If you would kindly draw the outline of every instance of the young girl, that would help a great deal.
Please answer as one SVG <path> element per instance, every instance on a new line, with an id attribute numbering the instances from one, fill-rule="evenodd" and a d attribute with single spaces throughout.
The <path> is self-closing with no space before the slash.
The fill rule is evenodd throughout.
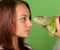
<path id="1" fill-rule="evenodd" d="M 0 49 L 7 50 L 31 50 L 30 46 L 26 47 L 28 46 L 24 43 L 24 38 L 28 37 L 29 35 L 31 25 L 32 27 L 31 18 L 31 13 L 28 3 L 24 1 L 20 0 L 1 0 L 0 3 Z"/>

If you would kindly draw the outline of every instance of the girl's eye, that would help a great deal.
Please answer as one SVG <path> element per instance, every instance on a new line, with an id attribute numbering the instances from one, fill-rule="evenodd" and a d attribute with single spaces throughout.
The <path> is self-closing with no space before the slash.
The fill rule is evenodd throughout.
<path id="1" fill-rule="evenodd" d="M 24 17 L 19 20 L 23 21 L 26 21 L 26 18 Z"/>

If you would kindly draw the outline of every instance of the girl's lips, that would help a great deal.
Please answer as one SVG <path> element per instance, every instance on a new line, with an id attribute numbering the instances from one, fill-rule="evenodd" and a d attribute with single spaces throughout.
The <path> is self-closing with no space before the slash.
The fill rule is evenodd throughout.
<path id="1" fill-rule="evenodd" d="M 31 30 L 27 30 L 25 31 L 29 31 Z"/>
<path id="2" fill-rule="evenodd" d="M 30 30 L 26 30 L 26 32 L 30 32 Z"/>

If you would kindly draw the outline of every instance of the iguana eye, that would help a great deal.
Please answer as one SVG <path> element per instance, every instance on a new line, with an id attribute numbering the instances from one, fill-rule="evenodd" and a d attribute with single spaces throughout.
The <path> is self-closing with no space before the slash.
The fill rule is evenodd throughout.
<path id="1" fill-rule="evenodd" d="M 39 17 L 38 19 L 40 19 Z"/>

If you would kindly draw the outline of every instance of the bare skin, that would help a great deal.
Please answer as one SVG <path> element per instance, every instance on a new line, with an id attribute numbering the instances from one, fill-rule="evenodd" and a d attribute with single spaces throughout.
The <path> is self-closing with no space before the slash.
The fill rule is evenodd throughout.
<path id="1" fill-rule="evenodd" d="M 56 20 L 56 26 L 57 30 L 55 34 L 56 37 L 60 38 L 60 25 L 59 18 L 60 20 L 60 15 L 57 17 L 56 18 L 55 22 Z"/>

